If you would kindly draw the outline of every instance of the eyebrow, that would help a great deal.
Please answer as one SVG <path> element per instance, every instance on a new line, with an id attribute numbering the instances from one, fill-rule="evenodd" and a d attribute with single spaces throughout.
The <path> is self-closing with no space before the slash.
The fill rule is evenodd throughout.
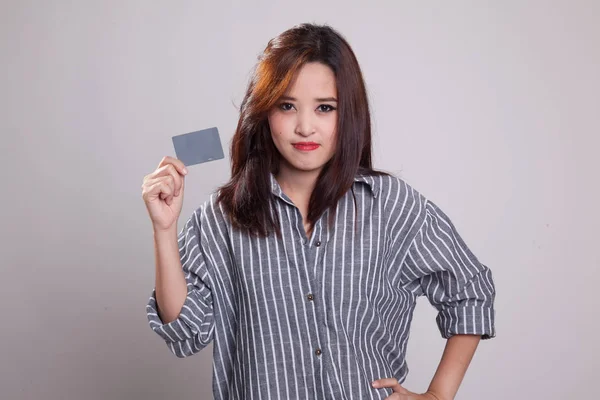
<path id="1" fill-rule="evenodd" d="M 316 98 L 315 100 L 318 102 L 337 102 L 337 99 L 333 97 L 328 97 L 326 98 Z M 282 100 L 297 101 L 297 99 L 293 97 L 287 96 L 282 96 L 281 99 Z"/>

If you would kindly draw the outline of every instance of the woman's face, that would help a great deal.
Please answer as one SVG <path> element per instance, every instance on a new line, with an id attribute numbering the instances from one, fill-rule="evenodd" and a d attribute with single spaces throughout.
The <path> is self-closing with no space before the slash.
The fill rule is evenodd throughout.
<path id="1" fill-rule="evenodd" d="M 334 73 L 328 66 L 317 62 L 304 64 L 292 81 L 289 88 L 269 113 L 268 119 L 272 138 L 276 147 L 282 156 L 282 161 L 280 168 L 292 173 L 303 172 L 319 172 L 334 154 L 337 125 L 337 92 Z"/>

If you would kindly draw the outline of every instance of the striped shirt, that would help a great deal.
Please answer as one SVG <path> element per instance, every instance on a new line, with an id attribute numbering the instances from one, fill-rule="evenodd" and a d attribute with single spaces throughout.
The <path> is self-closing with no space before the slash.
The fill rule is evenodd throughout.
<path id="1" fill-rule="evenodd" d="M 374 389 L 370 383 L 376 379 L 394 376 L 402 384 L 408 372 L 405 356 L 411 321 L 417 297 L 424 294 L 438 311 L 437 324 L 444 339 L 456 334 L 476 334 L 485 339 L 495 336 L 493 303 L 495 290 L 491 272 L 468 248 L 447 216 L 434 204 L 402 180 L 393 176 L 356 176 L 353 186 L 340 200 L 335 211 L 335 226 L 328 226 L 328 209 L 315 224 L 310 239 L 306 236 L 301 213 L 271 174 L 273 209 L 281 220 L 282 236 L 252 237 L 233 228 L 216 200 L 215 193 L 193 213 L 178 235 L 180 256 L 188 288 L 188 294 L 178 319 L 164 325 L 158 316 L 154 290 L 147 306 L 149 325 L 161 337 L 176 356 L 185 357 L 199 352 L 213 340 L 213 390 L 215 399 L 383 399 L 393 392 L 388 388 Z"/>

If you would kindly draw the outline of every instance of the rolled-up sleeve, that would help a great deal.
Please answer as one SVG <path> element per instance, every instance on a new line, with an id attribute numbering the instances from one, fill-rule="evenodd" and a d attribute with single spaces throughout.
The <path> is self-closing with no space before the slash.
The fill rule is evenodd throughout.
<path id="1" fill-rule="evenodd" d="M 405 262 L 409 277 L 413 276 L 422 290 L 422 294 L 426 295 L 432 305 L 438 309 L 437 324 L 443 337 L 448 338 L 457 334 L 466 334 L 481 335 L 482 339 L 489 339 L 495 337 L 495 315 L 494 310 L 495 288 L 491 270 L 479 261 L 467 246 L 446 214 L 432 202 L 427 201 L 423 223 L 411 244 Z"/>
<path id="2" fill-rule="evenodd" d="M 188 293 L 178 318 L 170 323 L 164 324 L 158 315 L 155 288 L 152 292 L 146 308 L 149 325 L 167 344 L 170 350 L 178 357 L 186 357 L 198 352 L 208 345 L 213 338 L 214 332 L 213 304 L 208 271 L 201 245 L 200 213 L 202 209 L 197 209 L 178 234 L 178 243 L 181 262 L 187 284 Z"/>

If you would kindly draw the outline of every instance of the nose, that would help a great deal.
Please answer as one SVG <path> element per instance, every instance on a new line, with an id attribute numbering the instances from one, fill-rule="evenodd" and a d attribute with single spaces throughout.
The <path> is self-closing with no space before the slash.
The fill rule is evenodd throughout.
<path id="1" fill-rule="evenodd" d="M 312 135 L 315 131 L 315 124 L 312 113 L 308 110 L 304 110 L 303 112 L 298 112 L 297 116 L 298 115 L 295 132 L 300 135 L 304 136 L 304 137 Z"/>

